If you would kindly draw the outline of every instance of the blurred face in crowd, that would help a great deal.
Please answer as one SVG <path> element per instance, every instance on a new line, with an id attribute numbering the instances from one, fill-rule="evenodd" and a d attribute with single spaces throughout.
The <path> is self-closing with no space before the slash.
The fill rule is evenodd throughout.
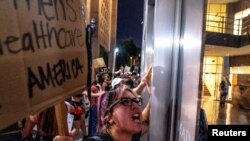
<path id="1" fill-rule="evenodd" d="M 142 99 L 139 97 L 138 97 L 136 93 L 132 92 L 132 90 L 125 90 L 122 94 L 122 96 L 111 105 L 112 111 L 111 115 L 110 116 L 110 120 L 108 120 L 112 123 L 112 127 L 110 128 L 114 129 L 119 132 L 123 133 L 125 132 L 129 134 L 134 134 L 140 132 L 142 129 L 142 116 L 141 111 Z"/>

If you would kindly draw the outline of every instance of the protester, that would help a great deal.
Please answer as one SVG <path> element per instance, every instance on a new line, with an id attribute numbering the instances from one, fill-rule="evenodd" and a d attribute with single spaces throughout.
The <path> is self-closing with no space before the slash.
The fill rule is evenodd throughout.
<path id="1" fill-rule="evenodd" d="M 140 83 L 135 87 L 134 85 L 133 92 L 134 90 L 137 94 L 141 94 L 141 93 L 147 84 L 149 87 L 146 88 L 150 88 L 150 82 L 152 71 L 152 67 L 150 67 L 145 75 L 141 80 Z M 128 86 L 123 84 L 125 84 L 124 79 L 118 77 L 114 79 L 113 80 L 111 84 L 112 88 L 113 89 L 117 89 L 115 88 L 121 87 Z"/>
<path id="2" fill-rule="evenodd" d="M 55 113 L 55 108 L 53 107 L 51 107 L 47 109 L 38 113 L 31 115 L 26 118 L 26 123 L 25 121 L 24 127 L 22 131 L 22 140 L 24 141 L 37 140 L 41 139 L 46 140 L 51 140 L 54 136 L 58 135 L 57 120 L 56 122 Z M 35 127 L 36 125 L 36 129 Z"/>
<path id="3" fill-rule="evenodd" d="M 102 93 L 103 95 L 104 91 L 100 90 L 97 85 L 93 83 L 91 87 L 91 105 L 90 110 L 91 114 L 91 118 L 89 118 L 89 126 L 88 130 L 90 131 L 89 134 L 90 132 L 89 136 L 95 135 L 97 131 L 98 117 L 97 118 L 98 113 L 97 108 L 98 110 L 97 105 L 98 98 Z M 87 95 L 87 93 L 82 93 L 85 95 Z"/>
<path id="4" fill-rule="evenodd" d="M 103 127 L 99 136 L 94 136 L 86 139 L 85 141 L 87 141 L 96 140 L 95 138 L 99 138 L 97 140 L 104 141 L 114 141 L 119 139 L 121 141 L 138 141 L 140 140 L 140 136 L 147 130 L 149 119 L 148 121 L 149 115 L 149 106 L 146 107 L 142 113 L 141 108 L 142 102 L 142 98 L 138 95 L 132 90 L 128 88 L 118 88 L 108 92 L 103 98 L 101 102 L 100 112 L 101 114 L 101 121 L 103 125 Z"/>
<path id="5" fill-rule="evenodd" d="M 98 135 L 89 137 L 84 141 L 114 141 L 119 139 L 121 141 L 139 141 L 142 134 L 148 130 L 149 118 L 150 100 L 142 112 L 141 110 L 142 100 L 140 96 L 136 92 L 136 90 L 140 92 L 146 85 L 150 88 L 149 81 L 151 77 L 152 68 L 150 68 L 146 75 L 143 78 L 140 85 L 137 86 L 141 88 L 132 89 L 124 85 L 123 79 L 119 78 L 115 78 L 112 82 L 112 90 L 104 93 L 99 97 L 98 101 L 99 107 L 98 105 L 99 117 L 99 128 L 100 134 Z"/>
<path id="6" fill-rule="evenodd" d="M 66 106 L 67 104 L 68 111 L 70 115 L 67 115 L 70 117 L 72 114 L 73 118 L 73 127 L 71 131 L 70 129 L 70 133 L 69 131 L 70 136 L 75 137 L 80 133 L 80 129 L 81 129 L 83 137 L 86 136 L 86 128 L 85 121 L 83 117 L 85 112 L 84 107 L 82 100 L 83 96 L 82 94 L 78 94 L 70 98 L 72 99 L 68 101 L 65 101 Z"/>

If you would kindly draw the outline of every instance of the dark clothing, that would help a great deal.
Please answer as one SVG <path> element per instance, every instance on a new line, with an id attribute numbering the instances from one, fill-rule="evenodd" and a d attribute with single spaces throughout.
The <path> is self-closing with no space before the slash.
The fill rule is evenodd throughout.
<path id="1" fill-rule="evenodd" d="M 20 130 L 19 132 L 15 132 L 6 134 L 0 134 L 0 141 L 22 141 L 22 134 Z"/>
<path id="2" fill-rule="evenodd" d="M 110 135 L 106 133 L 102 133 L 100 134 L 86 138 L 84 141 L 114 141 Z M 134 134 L 132 138 L 132 141 L 140 141 L 140 137 L 141 133 L 137 133 L 139 134 Z"/>
<path id="3" fill-rule="evenodd" d="M 225 79 L 221 81 L 220 86 L 220 104 L 223 105 L 225 104 L 226 98 L 228 94 L 228 89 L 230 85 L 231 87 L 231 84 L 228 79 Z"/>
<path id="4" fill-rule="evenodd" d="M 10 132 L 16 131 L 20 130 L 18 126 L 18 123 L 15 123 L 9 126 L 4 129 L 0 130 L 0 135 L 3 134 Z M 0 141 L 1 141 L 1 140 L 0 139 Z"/>
<path id="5" fill-rule="evenodd" d="M 220 87 L 220 92 L 223 93 L 227 93 L 228 91 L 228 83 L 227 82 L 223 80 L 222 82 L 221 80 Z"/>
<path id="6" fill-rule="evenodd" d="M 91 107 L 90 109 L 91 115 L 89 119 L 89 126 L 88 124 L 89 130 L 89 135 L 91 136 L 96 134 L 97 128 L 97 121 L 98 123 L 97 112 L 98 112 L 97 107 L 98 97 L 91 97 Z M 91 88 L 91 92 L 94 93 L 98 93 L 99 91 L 98 87 L 96 86 L 98 85 L 92 85 Z"/>
<path id="7" fill-rule="evenodd" d="M 223 105 L 224 105 L 226 100 L 227 94 L 228 93 L 223 92 L 221 93 L 220 94 L 220 104 Z"/>
<path id="8" fill-rule="evenodd" d="M 22 136 L 21 131 L 19 128 L 17 123 L 13 124 L 6 128 L 2 130 L 0 130 L 0 141 L 20 141 L 22 140 Z"/>
<path id="9" fill-rule="evenodd" d="M 97 114 L 98 112 L 97 105 L 93 105 L 92 107 L 91 105 L 91 111 L 90 109 L 91 114 L 91 118 L 89 120 L 89 125 L 90 135 L 95 135 L 97 131 L 98 116 L 97 118 L 98 115 Z"/>

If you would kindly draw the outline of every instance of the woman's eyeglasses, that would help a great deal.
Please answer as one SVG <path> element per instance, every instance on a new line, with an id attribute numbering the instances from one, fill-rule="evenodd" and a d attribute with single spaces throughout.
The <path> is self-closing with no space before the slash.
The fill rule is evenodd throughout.
<path id="1" fill-rule="evenodd" d="M 118 101 L 117 99 L 117 103 L 119 103 L 125 106 L 130 106 L 134 103 L 138 105 L 138 106 L 142 106 L 142 98 L 140 97 L 131 98 L 125 97 L 120 98 Z"/>
<path id="2" fill-rule="evenodd" d="M 108 113 L 116 104 L 120 104 L 126 106 L 132 106 L 133 104 L 133 103 L 139 106 L 142 106 L 142 99 L 139 95 L 138 97 L 131 98 L 125 97 L 123 97 L 117 100 L 112 104 L 110 106 L 107 111 Z"/>

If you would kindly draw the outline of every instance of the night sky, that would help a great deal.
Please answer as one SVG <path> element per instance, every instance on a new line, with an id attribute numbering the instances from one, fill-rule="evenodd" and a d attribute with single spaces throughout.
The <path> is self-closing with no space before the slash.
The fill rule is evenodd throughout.
<path id="1" fill-rule="evenodd" d="M 117 41 L 129 38 L 132 38 L 137 46 L 137 47 L 141 47 L 142 38 L 142 34 L 143 24 L 142 25 L 143 17 L 143 4 L 144 0 L 118 0 L 118 8 L 117 27 Z"/>

